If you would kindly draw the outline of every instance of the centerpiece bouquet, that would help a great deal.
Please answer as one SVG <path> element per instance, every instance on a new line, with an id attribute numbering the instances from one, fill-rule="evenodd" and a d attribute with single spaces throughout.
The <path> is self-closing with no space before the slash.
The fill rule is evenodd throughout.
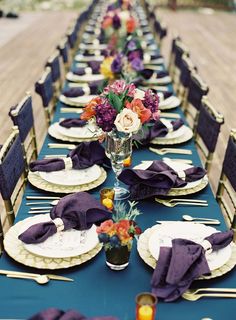
<path id="1" fill-rule="evenodd" d="M 109 79 L 109 80 L 122 78 L 129 79 L 129 81 L 133 81 L 139 77 L 141 73 L 144 69 L 143 58 L 143 51 L 139 39 L 134 35 L 130 35 L 122 45 L 122 48 L 120 48 L 119 52 L 112 52 L 106 56 L 104 60 L 100 66 L 100 70 L 101 74 L 103 74 L 105 78 Z"/>
<path id="2" fill-rule="evenodd" d="M 128 190 L 120 187 L 118 177 L 123 168 L 124 161 L 131 156 L 132 150 L 132 135 L 138 132 L 142 127 L 152 120 L 159 120 L 159 115 L 158 108 L 159 100 L 158 96 L 151 89 L 144 91 L 137 89 L 133 83 L 129 84 L 124 80 L 117 80 L 104 88 L 103 92 L 97 97 L 91 100 L 91 101 L 85 108 L 80 118 L 83 120 L 94 120 L 99 128 L 101 128 L 106 135 L 105 148 L 106 155 L 110 158 L 113 170 L 116 176 L 115 188 L 115 199 L 120 200 L 126 198 L 129 194 Z"/>
<path id="3" fill-rule="evenodd" d="M 135 221 L 136 217 L 142 213 L 136 208 L 137 202 L 129 202 L 129 210 L 124 203 L 118 203 L 115 207 L 113 219 L 107 220 L 100 225 L 97 229 L 98 236 L 99 240 L 103 245 L 105 250 L 106 256 L 106 263 L 111 269 L 116 270 L 121 270 L 128 266 L 130 253 L 131 251 L 133 239 L 137 236 L 141 234 L 141 230 Z"/>
<path id="4" fill-rule="evenodd" d="M 105 42 L 109 44 L 110 47 L 114 48 L 118 46 L 129 35 L 133 33 L 139 24 L 132 14 L 131 7 L 132 9 L 131 3 L 127 2 L 118 1 L 116 4 L 110 5 L 108 7 L 106 15 L 105 15 L 101 24 L 101 28 Z"/>

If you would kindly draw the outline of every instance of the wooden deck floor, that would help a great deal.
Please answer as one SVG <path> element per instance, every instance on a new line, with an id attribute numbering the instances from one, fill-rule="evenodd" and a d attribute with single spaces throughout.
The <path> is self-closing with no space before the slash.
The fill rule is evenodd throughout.
<path id="1" fill-rule="evenodd" d="M 236 14 L 225 12 L 216 12 L 212 15 L 207 15 L 197 11 L 188 11 L 186 10 L 174 12 L 166 9 L 160 9 L 156 12 L 168 26 L 168 35 L 163 44 L 163 52 L 168 62 L 171 40 L 176 33 L 181 36 L 182 39 L 189 48 L 192 60 L 198 68 L 198 72 L 208 85 L 210 89 L 209 94 L 209 98 L 212 103 L 219 112 L 223 113 L 225 119 L 225 123 L 222 128 L 217 146 L 213 169 L 210 176 L 214 192 L 218 182 L 220 171 L 222 161 L 229 134 L 231 128 L 236 128 L 236 97 L 235 93 L 236 83 L 236 39 L 235 35 L 236 25 Z"/>
<path id="2" fill-rule="evenodd" d="M 235 93 L 236 83 L 236 42 L 235 38 L 236 20 L 234 14 L 219 12 L 213 15 L 204 15 L 195 11 L 184 11 L 172 12 L 161 8 L 158 13 L 168 25 L 168 37 L 164 41 L 163 51 L 167 62 L 171 39 L 176 31 L 180 34 L 184 41 L 189 47 L 191 51 L 191 56 L 198 68 L 200 74 L 210 87 L 209 95 L 212 102 L 225 116 L 225 121 L 217 147 L 214 170 L 211 175 L 214 189 L 217 183 L 230 128 L 236 127 L 236 97 Z M 42 142 L 44 129 L 42 125 L 44 121 L 44 116 L 39 97 L 34 92 L 34 84 L 41 74 L 46 60 L 52 52 L 59 40 L 65 33 L 67 28 L 78 13 L 65 11 L 66 12 L 38 12 L 21 14 L 20 20 L 0 19 L 0 102 L 1 106 L 0 127 L 0 144 L 4 142 L 11 130 L 11 122 L 8 116 L 9 108 L 20 101 L 26 91 L 31 91 L 33 95 L 33 104 L 36 123 L 36 130 L 37 136 Z"/>

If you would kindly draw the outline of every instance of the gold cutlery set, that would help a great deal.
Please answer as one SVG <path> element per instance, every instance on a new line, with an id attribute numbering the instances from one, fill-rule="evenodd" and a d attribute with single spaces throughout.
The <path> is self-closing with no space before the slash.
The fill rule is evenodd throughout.
<path id="1" fill-rule="evenodd" d="M 234 288 L 199 288 L 197 289 L 190 289 L 188 290 L 184 293 L 182 295 L 183 298 L 190 301 L 195 301 L 203 297 L 218 298 L 236 298 L 236 289 Z"/>

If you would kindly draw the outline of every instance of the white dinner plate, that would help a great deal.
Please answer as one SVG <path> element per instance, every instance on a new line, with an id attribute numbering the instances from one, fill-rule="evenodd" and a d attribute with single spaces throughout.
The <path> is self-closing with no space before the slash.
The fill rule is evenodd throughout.
<path id="1" fill-rule="evenodd" d="M 65 231 L 59 232 L 53 235 L 47 239 L 43 242 L 38 244 L 26 244 L 22 242 L 23 245 L 26 250 L 36 255 L 44 257 L 53 258 L 67 258 L 77 256 L 88 252 L 94 248 L 99 242 L 96 230 L 96 226 L 94 225 L 88 230 L 81 231 L 72 229 Z M 39 215 L 26 220 L 19 234 L 20 234 L 33 224 L 50 221 L 51 219 L 48 213 L 43 215 Z"/>
<path id="2" fill-rule="evenodd" d="M 108 47 L 107 46 L 106 44 L 89 44 L 81 43 L 79 46 L 80 49 L 91 50 L 104 50 Z"/>
<path id="3" fill-rule="evenodd" d="M 199 224 L 190 222 L 168 222 L 163 224 L 155 226 L 155 230 L 150 236 L 148 244 L 149 250 L 152 256 L 158 261 L 159 255 L 160 247 L 172 247 L 172 240 L 179 238 L 184 239 L 191 240 L 201 245 L 205 237 L 209 236 L 217 231 L 215 228 L 207 226 L 203 224 Z M 217 251 L 213 251 L 209 255 L 207 252 L 206 257 L 210 270 L 214 270 L 219 268 L 225 264 L 230 258 L 231 254 L 231 246 L 229 245 L 222 249 Z"/>
<path id="4" fill-rule="evenodd" d="M 95 95 L 86 95 L 75 97 L 67 97 L 61 94 L 59 98 L 59 100 L 65 104 L 67 104 L 73 106 L 84 106 L 90 102 L 93 98 L 98 97 Z"/>
<path id="5" fill-rule="evenodd" d="M 66 76 L 66 78 L 68 81 L 77 82 L 87 82 L 100 81 L 105 79 L 104 75 L 100 74 L 93 74 L 77 75 L 71 72 L 68 72 Z"/>
<path id="6" fill-rule="evenodd" d="M 104 60 L 104 56 L 99 55 L 87 56 L 85 56 L 80 54 L 75 56 L 75 61 L 79 62 L 83 62 L 98 61 L 102 61 Z"/>
<path id="7" fill-rule="evenodd" d="M 179 98 L 175 96 L 172 96 L 168 97 L 168 98 L 161 101 L 160 101 L 159 105 L 159 109 L 162 110 L 166 110 L 175 108 L 179 106 L 181 102 Z"/>
<path id="8" fill-rule="evenodd" d="M 97 135 L 98 131 L 96 130 L 98 129 L 95 124 L 91 123 L 89 123 L 82 127 L 75 127 L 67 128 L 62 126 L 61 127 L 59 123 L 54 123 L 54 128 L 55 126 L 59 133 L 65 136 L 75 138 L 84 138 L 86 139 L 91 138 Z"/>
<path id="9" fill-rule="evenodd" d="M 101 170 L 99 166 L 98 165 L 94 165 L 90 167 L 85 169 L 73 169 L 56 171 L 48 172 L 38 172 L 41 178 L 50 183 L 58 185 L 71 186 L 77 186 L 82 185 L 93 182 L 94 181 L 98 179 L 101 175 Z"/>
<path id="10" fill-rule="evenodd" d="M 155 77 L 157 76 L 156 72 L 151 78 L 143 81 L 143 84 L 148 85 L 146 84 L 151 85 L 153 85 L 151 84 L 155 85 L 159 84 L 162 85 L 171 83 L 172 80 L 170 76 L 167 76 L 169 75 L 159 78 Z"/>
<path id="11" fill-rule="evenodd" d="M 175 171 L 178 172 L 180 172 L 190 168 L 194 166 L 176 161 L 171 161 L 171 159 L 167 159 L 169 160 L 162 161 L 164 162 Z M 203 178 L 200 179 L 193 182 L 188 182 L 184 187 L 176 188 L 171 188 L 172 191 L 177 190 L 181 190 L 185 191 L 189 189 L 195 188 L 200 185 L 201 185 Z M 140 169 L 145 170 L 151 165 L 153 161 L 143 161 L 142 163 L 134 167 L 134 169 Z"/>

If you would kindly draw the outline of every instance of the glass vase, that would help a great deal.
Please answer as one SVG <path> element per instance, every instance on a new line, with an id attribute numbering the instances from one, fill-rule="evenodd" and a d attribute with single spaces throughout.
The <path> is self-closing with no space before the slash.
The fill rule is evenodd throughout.
<path id="1" fill-rule="evenodd" d="M 113 247 L 105 250 L 106 258 L 106 262 L 107 266 L 111 268 L 112 270 L 119 271 L 124 269 L 128 266 L 129 262 L 130 253 L 132 244 L 128 244 L 130 245 L 123 246 L 117 247 L 119 248 Z"/>
<path id="2" fill-rule="evenodd" d="M 110 158 L 111 162 L 112 168 L 115 174 L 115 182 L 114 186 L 115 194 L 115 200 L 122 200 L 128 198 L 130 193 L 126 188 L 120 186 L 118 178 L 119 174 L 122 172 L 124 165 L 124 160 L 131 156 L 132 152 L 132 135 L 130 132 L 129 134 L 118 132 L 117 130 L 113 130 L 108 132 L 106 137 L 105 146 L 106 155 Z"/>

